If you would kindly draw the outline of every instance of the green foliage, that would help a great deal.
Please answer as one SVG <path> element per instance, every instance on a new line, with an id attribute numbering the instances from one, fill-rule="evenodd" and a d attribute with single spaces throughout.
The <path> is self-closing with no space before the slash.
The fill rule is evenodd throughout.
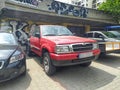
<path id="1" fill-rule="evenodd" d="M 107 0 L 107 1 L 100 5 L 101 6 L 97 9 L 105 11 L 107 13 L 111 14 L 116 20 L 120 20 L 120 0 Z"/>

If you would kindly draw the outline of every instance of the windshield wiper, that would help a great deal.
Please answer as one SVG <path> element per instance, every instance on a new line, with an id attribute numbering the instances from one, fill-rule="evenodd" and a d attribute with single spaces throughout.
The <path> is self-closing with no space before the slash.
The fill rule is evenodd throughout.
<path id="1" fill-rule="evenodd" d="M 43 36 L 56 36 L 56 34 L 46 34 Z"/>
<path id="2" fill-rule="evenodd" d="M 73 36 L 70 34 L 61 34 L 58 36 Z"/>

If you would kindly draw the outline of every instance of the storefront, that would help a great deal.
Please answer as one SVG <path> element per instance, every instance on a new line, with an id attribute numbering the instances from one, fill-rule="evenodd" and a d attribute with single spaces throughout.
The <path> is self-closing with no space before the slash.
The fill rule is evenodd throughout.
<path id="1" fill-rule="evenodd" d="M 110 15 L 107 15 L 100 11 L 89 9 L 82 7 L 78 7 L 70 5 L 52 0 L 1 0 L 0 3 L 0 14 L 1 24 L 0 28 L 4 30 L 12 30 L 12 32 L 16 34 L 17 31 L 20 31 L 20 34 L 18 33 L 17 37 L 22 39 L 23 38 L 27 38 L 26 35 L 27 32 L 28 34 L 30 29 L 29 29 L 32 24 L 52 24 L 63 25 L 67 27 L 74 33 L 76 33 L 77 36 L 81 36 L 84 33 L 93 29 L 104 29 L 105 26 L 111 25 L 115 25 L 117 24 Z"/>

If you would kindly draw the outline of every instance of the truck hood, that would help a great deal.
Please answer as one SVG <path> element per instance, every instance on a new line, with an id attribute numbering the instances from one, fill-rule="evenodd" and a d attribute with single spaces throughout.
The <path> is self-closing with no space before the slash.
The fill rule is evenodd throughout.
<path id="1" fill-rule="evenodd" d="M 88 42 L 97 42 L 94 40 L 90 39 L 81 37 L 73 36 L 46 36 L 45 38 L 57 44 L 68 44 L 79 43 L 83 42 L 81 43 Z"/>

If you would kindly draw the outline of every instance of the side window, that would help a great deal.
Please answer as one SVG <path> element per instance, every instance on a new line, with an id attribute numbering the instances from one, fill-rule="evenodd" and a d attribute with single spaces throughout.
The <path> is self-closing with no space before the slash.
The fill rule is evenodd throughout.
<path id="1" fill-rule="evenodd" d="M 103 35 L 99 33 L 95 33 L 95 37 L 94 35 L 95 38 L 99 38 L 103 37 Z"/>
<path id="2" fill-rule="evenodd" d="M 32 25 L 30 32 L 30 35 L 36 37 L 36 34 L 40 34 L 40 32 L 39 29 L 40 31 L 39 26 L 33 25 Z"/>
<path id="3" fill-rule="evenodd" d="M 30 36 L 34 36 L 35 34 L 35 29 L 36 25 L 32 25 L 31 28 L 30 32 Z"/>
<path id="4" fill-rule="evenodd" d="M 39 26 L 36 26 L 35 29 L 34 35 L 36 38 L 36 35 L 40 35 L 40 30 Z"/>
<path id="5" fill-rule="evenodd" d="M 93 33 L 88 33 L 87 36 L 89 38 L 93 38 Z"/>

